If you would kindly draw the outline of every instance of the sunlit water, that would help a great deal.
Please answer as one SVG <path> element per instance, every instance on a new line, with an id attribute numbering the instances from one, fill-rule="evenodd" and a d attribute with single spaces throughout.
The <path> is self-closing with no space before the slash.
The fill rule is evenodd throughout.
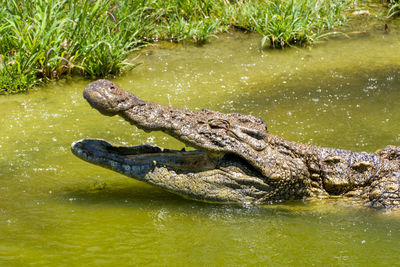
<path id="1" fill-rule="evenodd" d="M 40 265 L 45 266 L 164 265 L 183 266 L 231 266 L 252 265 L 319 266 L 340 265 L 357 266 L 398 264 L 400 260 L 400 217 L 399 213 L 355 207 L 340 200 L 284 203 L 262 207 L 246 207 L 206 204 L 190 201 L 99 167 L 93 166 L 74 157 L 68 149 L 72 141 L 84 138 L 103 138 L 116 143 L 133 145 L 147 143 L 178 149 L 184 145 L 161 133 L 144 133 L 118 118 L 105 117 L 89 107 L 82 97 L 82 91 L 90 81 L 67 78 L 25 95 L 0 96 L 0 266 Z M 351 39 L 339 39 L 319 44 L 310 49 L 288 49 L 284 51 L 259 51 L 259 36 L 250 34 L 227 34 L 201 47 L 190 45 L 155 45 L 134 56 L 142 65 L 115 81 L 123 88 L 136 94 L 145 100 L 192 109 L 208 108 L 224 112 L 237 112 L 259 116 L 267 122 L 269 131 L 291 140 L 325 146 L 372 152 L 389 144 L 400 145 L 400 35 L 393 25 L 389 34 L 382 31 Z"/>

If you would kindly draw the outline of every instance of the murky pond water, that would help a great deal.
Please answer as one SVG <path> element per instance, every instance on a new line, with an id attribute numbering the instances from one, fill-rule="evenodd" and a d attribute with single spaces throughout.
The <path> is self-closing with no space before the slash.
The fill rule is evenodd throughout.
<path id="1" fill-rule="evenodd" d="M 144 133 L 118 118 L 105 117 L 89 107 L 82 97 L 82 91 L 89 81 L 85 80 L 67 79 L 50 84 L 26 95 L 0 96 L 0 266 L 44 265 L 68 266 L 141 265 L 145 264 L 181 266 L 298 265 L 344 265 L 357 266 L 398 264 L 400 260 L 400 217 L 399 213 L 360 208 L 335 200 L 284 203 L 262 207 L 245 207 L 206 204 L 190 201 L 99 167 L 93 166 L 74 157 L 68 149 L 72 141 L 88 137 L 103 138 L 116 143 L 136 145 L 144 142 L 177 149 L 182 147 L 181 143 L 161 133 Z M 202 47 L 187 45 L 156 45 L 141 52 L 136 60 L 144 64 L 115 81 L 122 87 L 147 100 L 192 109 L 208 108 L 224 112 L 237 112 L 259 116 L 267 122 L 270 131 L 291 140 L 319 145 L 371 152 L 388 144 L 400 145 L 400 35 L 394 24 L 389 35 L 379 31 L 359 38 L 333 40 L 308 49 L 289 49 L 285 51 L 259 51 L 259 36 L 246 34 L 228 34 Z"/>

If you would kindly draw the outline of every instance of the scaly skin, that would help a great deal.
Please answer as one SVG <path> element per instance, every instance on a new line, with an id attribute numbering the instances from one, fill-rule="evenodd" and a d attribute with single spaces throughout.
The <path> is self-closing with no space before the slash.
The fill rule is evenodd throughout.
<path id="1" fill-rule="evenodd" d="M 368 205 L 376 207 L 400 207 L 400 147 L 388 146 L 374 153 L 358 153 L 340 149 L 324 148 L 287 141 L 268 132 L 264 121 L 257 117 L 235 113 L 225 114 L 209 110 L 194 111 L 161 105 L 144 101 L 107 80 L 98 80 L 88 85 L 84 92 L 85 99 L 95 108 L 103 114 L 108 116 L 119 115 L 129 122 L 146 131 L 162 131 L 199 150 L 190 152 L 167 150 L 154 146 L 144 145 L 130 148 L 113 146 L 102 140 L 82 140 L 72 144 L 72 152 L 77 156 L 87 161 L 116 171 L 139 180 L 144 181 L 189 198 L 209 202 L 262 204 L 266 202 L 317 197 L 342 196 L 359 199 Z"/>

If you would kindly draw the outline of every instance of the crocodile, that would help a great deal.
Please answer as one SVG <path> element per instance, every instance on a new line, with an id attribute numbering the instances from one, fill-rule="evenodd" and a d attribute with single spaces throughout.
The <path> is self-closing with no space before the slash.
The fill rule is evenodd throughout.
<path id="1" fill-rule="evenodd" d="M 227 114 L 206 109 L 195 111 L 144 101 L 130 92 L 125 91 L 111 81 L 101 79 L 90 83 L 85 89 L 83 95 L 90 105 L 104 115 L 110 116 L 119 115 L 131 124 L 147 132 L 161 131 L 181 141 L 194 150 L 173 150 L 147 144 L 135 146 L 119 146 L 100 139 L 83 139 L 72 144 L 71 149 L 74 155 L 88 162 L 107 168 L 138 180 L 146 182 L 187 198 L 207 202 L 250 204 L 255 205 L 293 200 L 304 200 L 316 198 L 340 198 L 354 200 L 368 206 L 379 208 L 400 208 L 400 146 L 388 146 L 373 153 L 361 152 L 322 147 L 289 141 L 268 132 L 265 121 L 258 117 L 236 113 Z"/>

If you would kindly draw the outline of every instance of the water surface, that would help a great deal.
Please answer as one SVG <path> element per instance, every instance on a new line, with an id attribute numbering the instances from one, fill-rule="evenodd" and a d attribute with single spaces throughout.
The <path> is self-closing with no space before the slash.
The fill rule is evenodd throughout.
<path id="1" fill-rule="evenodd" d="M 102 138 L 116 143 L 134 145 L 146 142 L 180 150 L 183 144 L 161 133 L 145 133 L 116 117 L 105 117 L 89 107 L 82 97 L 82 91 L 90 80 L 64 79 L 24 95 L 0 96 L 0 266 L 38 265 L 75 266 L 143 265 L 204 266 L 275 265 L 279 266 L 340 265 L 360 266 L 398 264 L 400 260 L 400 217 L 398 213 L 361 208 L 339 200 L 280 203 L 263 207 L 246 207 L 205 204 L 187 200 L 156 188 L 79 160 L 69 152 L 71 142 L 83 138 Z M 260 50 L 258 35 L 238 33 L 227 34 L 203 46 L 164 44 L 154 45 L 133 56 L 142 65 L 114 81 L 122 87 L 149 101 L 193 109 L 209 108 L 223 112 L 239 112 L 264 118 L 270 131 L 291 140 L 318 145 L 371 152 L 390 144 L 400 146 L 400 35 L 395 25 L 390 25 L 390 34 L 379 29 L 352 39 L 340 38 L 305 49 L 288 49 L 284 51 Z"/>

